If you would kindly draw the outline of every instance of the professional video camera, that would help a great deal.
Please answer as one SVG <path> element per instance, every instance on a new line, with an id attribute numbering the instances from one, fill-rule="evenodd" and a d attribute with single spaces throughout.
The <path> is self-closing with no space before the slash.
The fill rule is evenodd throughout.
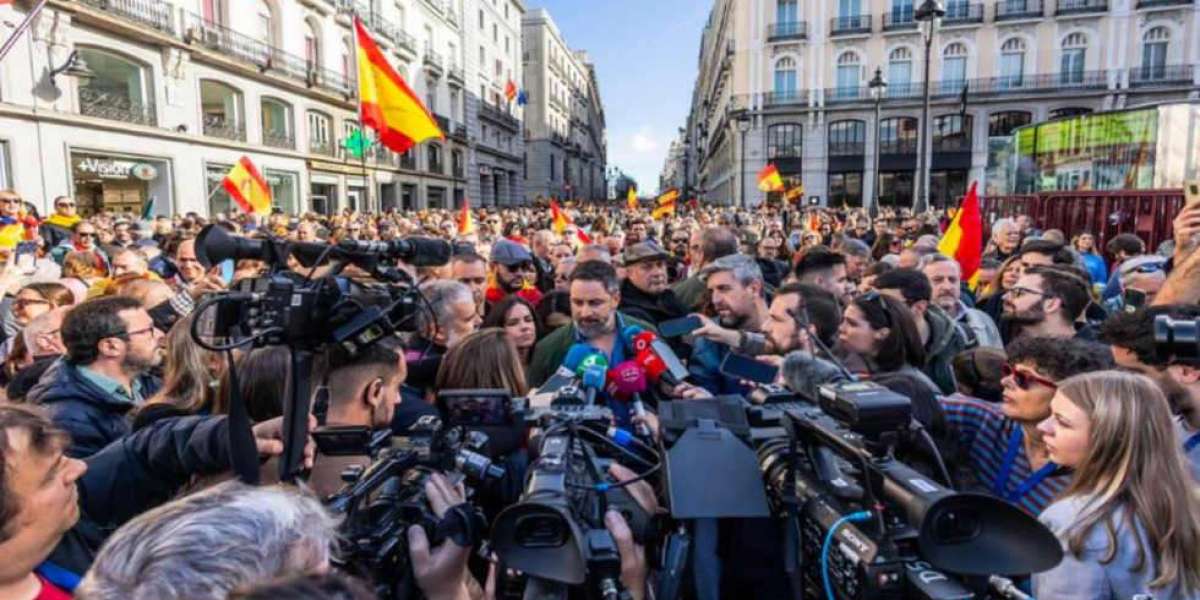
<path id="1" fill-rule="evenodd" d="M 1200 320 L 1192 319 L 1174 319 L 1167 315 L 1160 315 L 1155 318 L 1154 324 L 1155 348 L 1160 359 L 1195 364 L 1200 364 Z"/>
<path id="2" fill-rule="evenodd" d="M 445 472 L 452 482 L 465 481 L 469 488 L 503 477 L 504 471 L 478 452 L 486 443 L 486 436 L 478 432 L 467 432 L 461 427 L 444 427 L 437 417 L 425 416 L 415 425 L 408 437 L 392 437 L 389 430 L 373 434 L 364 427 L 320 428 L 313 434 L 323 454 L 333 456 L 370 455 L 373 460 L 368 467 L 350 467 L 342 476 L 348 485 L 325 501 L 332 511 L 344 516 L 340 550 L 335 560 L 339 566 L 372 582 L 378 597 L 390 600 L 415 597 L 417 592 L 408 560 L 407 529 L 415 524 L 422 526 L 434 546 L 450 538 L 463 547 L 477 546 L 486 533 L 486 520 L 479 509 L 467 503 L 454 507 L 440 520 L 428 505 L 424 488 L 429 476 L 435 472 Z"/>

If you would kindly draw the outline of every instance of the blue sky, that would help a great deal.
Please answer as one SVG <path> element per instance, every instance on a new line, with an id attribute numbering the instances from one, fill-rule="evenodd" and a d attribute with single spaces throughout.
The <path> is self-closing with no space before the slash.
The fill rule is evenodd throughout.
<path id="1" fill-rule="evenodd" d="M 527 4 L 527 8 L 547 7 L 567 43 L 574 49 L 587 51 L 596 66 L 601 98 L 606 111 L 608 163 L 616 166 L 637 179 L 641 195 L 648 195 L 658 188 L 658 179 L 669 144 L 685 121 L 696 72 L 701 32 L 711 6 L 708 0 L 546 0 Z"/>

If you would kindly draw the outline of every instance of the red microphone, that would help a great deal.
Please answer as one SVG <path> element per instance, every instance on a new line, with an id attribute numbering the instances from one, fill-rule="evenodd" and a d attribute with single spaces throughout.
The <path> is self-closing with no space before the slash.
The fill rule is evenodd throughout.
<path id="1" fill-rule="evenodd" d="M 635 394 L 639 394 L 647 389 L 646 373 L 639 363 L 633 360 L 627 360 L 617 365 L 608 371 L 606 390 L 614 398 L 626 401 L 630 400 Z"/>
<path id="2" fill-rule="evenodd" d="M 648 349 L 638 353 L 636 360 L 637 364 L 644 370 L 646 378 L 653 383 L 657 383 L 660 379 L 662 375 L 667 369 L 666 364 L 653 352 Z"/>
<path id="3" fill-rule="evenodd" d="M 632 341 L 634 352 L 639 354 L 646 351 L 650 350 L 651 345 L 657 336 L 651 331 L 646 331 L 644 330 L 634 336 Z"/>

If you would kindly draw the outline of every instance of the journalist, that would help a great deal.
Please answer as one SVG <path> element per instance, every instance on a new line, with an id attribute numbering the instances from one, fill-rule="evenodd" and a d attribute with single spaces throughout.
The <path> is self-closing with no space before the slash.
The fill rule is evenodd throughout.
<path id="1" fill-rule="evenodd" d="M 938 386 L 942 394 L 955 393 L 956 387 L 952 365 L 953 358 L 968 347 L 965 335 L 953 320 L 932 301 L 932 287 L 927 277 L 920 271 L 913 269 L 896 269 L 876 277 L 875 286 L 880 292 L 904 303 L 911 311 L 924 351 L 925 361 L 920 369 Z"/>
<path id="2" fill-rule="evenodd" d="M 925 353 L 913 314 L 903 302 L 875 290 L 856 297 L 845 307 L 838 333 L 838 346 L 850 363 L 859 365 L 859 374 L 878 380 L 886 386 L 892 380 L 903 379 L 933 394 L 940 393 L 939 388 L 922 370 L 925 363 Z"/>
<path id="3" fill-rule="evenodd" d="M 700 272 L 718 317 L 716 322 L 701 314 L 702 327 L 691 332 L 695 340 L 688 369 L 693 385 L 712 394 L 745 394 L 749 389 L 737 378 L 721 373 L 721 365 L 730 351 L 753 356 L 764 352 L 765 340 L 762 333 L 768 316 L 768 306 L 764 294 L 764 281 L 756 260 L 745 255 L 735 254 L 718 259 Z"/>

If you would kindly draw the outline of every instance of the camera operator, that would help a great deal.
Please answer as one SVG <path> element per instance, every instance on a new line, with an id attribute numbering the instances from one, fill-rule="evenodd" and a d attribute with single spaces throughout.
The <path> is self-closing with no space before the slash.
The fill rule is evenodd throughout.
<path id="1" fill-rule="evenodd" d="M 703 326 L 691 332 L 695 339 L 688 369 L 695 386 L 715 395 L 724 394 L 744 394 L 749 390 L 740 380 L 721 374 L 720 367 L 725 358 L 731 351 L 751 355 L 762 354 L 764 339 L 761 334 L 768 317 L 768 308 L 764 293 L 764 283 L 761 271 L 753 258 L 743 255 L 730 255 L 716 260 L 702 270 L 700 275 L 708 289 L 712 304 L 718 315 L 719 323 L 701 315 Z"/>
<path id="2" fill-rule="evenodd" d="M 1195 598 L 1200 594 L 1200 508 L 1179 447 L 1166 398 L 1148 378 L 1133 374 L 1103 371 L 1079 375 L 1062 382 L 1049 405 L 1050 415 L 1039 426 L 1050 460 L 1075 471 L 1069 488 L 1041 514 L 1040 520 L 1057 535 L 1064 548 L 1064 560 L 1055 568 L 1033 575 L 1033 592 L 1038 598 L 1104 600 L 1152 596 L 1160 600 Z"/>
<path id="3" fill-rule="evenodd" d="M 1112 363 L 1104 348 L 1089 342 L 1067 338 L 1030 337 L 1017 340 L 1008 346 L 1008 362 L 1004 369 L 1002 402 L 998 404 L 959 396 L 940 398 L 945 417 L 959 448 L 960 489 L 974 489 L 1006 499 L 1032 515 L 1037 515 L 1068 486 L 1069 476 L 1050 460 L 1037 425 L 1050 416 L 1050 402 L 1060 382 L 1077 374 L 1109 368 Z"/>

